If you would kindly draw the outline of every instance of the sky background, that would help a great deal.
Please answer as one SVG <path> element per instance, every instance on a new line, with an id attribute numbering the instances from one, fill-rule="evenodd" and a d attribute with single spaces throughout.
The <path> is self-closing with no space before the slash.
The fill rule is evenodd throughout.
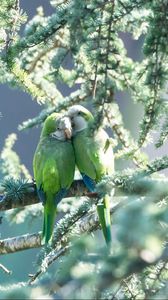
<path id="1" fill-rule="evenodd" d="M 16 133 L 18 138 L 14 148 L 19 155 L 22 163 L 24 163 L 33 177 L 32 166 L 32 162 L 35 149 L 37 145 L 41 128 L 35 128 L 20 132 L 17 129 L 19 124 L 28 119 L 36 116 L 39 114 L 43 107 L 37 104 L 35 100 L 32 100 L 28 94 L 18 89 L 13 89 L 5 84 L 0 84 L 0 111 L 2 115 L 0 122 L 0 152 L 3 146 L 5 138 L 12 133 Z M 7 255 L 2 257 L 1 262 L 10 269 L 14 270 L 13 274 L 10 277 L 0 271 L 0 284 L 6 282 L 18 280 L 26 280 L 26 274 L 34 272 L 34 264 L 38 250 L 29 250 L 23 252 Z M 133 104 L 128 95 L 123 93 L 117 93 L 116 98 L 119 104 L 127 128 L 130 129 L 134 137 L 137 137 L 139 122 L 142 116 L 143 111 L 141 105 Z M 23 234 L 27 232 L 35 232 L 41 229 L 41 220 L 38 220 L 37 224 L 33 224 L 33 227 L 28 224 L 12 226 L 9 227 L 6 221 L 0 227 L 2 238 L 19 234 Z M 42 5 L 43 6 L 45 15 L 50 15 L 54 10 L 47 0 L 39 1 L 41 0 L 31 0 L 27 1 L 23 0 L 19 2 L 22 8 L 27 13 L 29 21 L 36 13 L 36 8 Z M 137 41 L 134 41 L 129 34 L 121 34 L 123 40 L 128 52 L 128 56 L 138 61 L 142 59 L 141 46 L 143 38 Z M 152 144 L 147 147 L 147 152 L 150 158 L 151 159 L 161 155 L 166 154 L 166 147 L 161 148 L 160 150 L 156 150 Z M 65 89 L 65 87 L 61 87 L 64 96 L 68 95 L 70 89 Z M 24 26 L 23 24 L 22 31 Z"/>

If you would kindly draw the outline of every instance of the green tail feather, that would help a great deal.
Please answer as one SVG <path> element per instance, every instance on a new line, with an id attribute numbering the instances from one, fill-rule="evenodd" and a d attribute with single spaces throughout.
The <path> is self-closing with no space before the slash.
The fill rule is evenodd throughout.
<path id="1" fill-rule="evenodd" d="M 42 239 L 41 243 L 42 245 L 47 244 L 50 242 L 51 242 L 52 234 L 53 234 L 53 230 L 55 222 L 56 212 L 56 208 L 52 209 L 51 212 L 45 211 L 44 210 L 44 217 L 43 226 Z M 43 209 L 45 210 L 45 208 Z"/>
<path id="2" fill-rule="evenodd" d="M 111 226 L 110 206 L 110 198 L 106 195 L 104 199 L 103 198 L 103 202 L 97 205 L 97 210 L 99 218 L 100 223 L 102 228 L 103 234 L 107 244 L 109 245 L 112 241 Z"/>

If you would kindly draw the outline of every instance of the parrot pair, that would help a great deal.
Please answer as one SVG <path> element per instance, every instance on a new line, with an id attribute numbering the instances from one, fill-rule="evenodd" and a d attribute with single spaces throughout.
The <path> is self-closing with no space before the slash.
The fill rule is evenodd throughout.
<path id="1" fill-rule="evenodd" d="M 82 176 L 84 182 L 90 192 L 94 192 L 96 184 L 100 181 L 104 175 L 110 175 L 114 173 L 114 160 L 113 151 L 109 136 L 107 134 L 102 128 L 98 129 L 93 136 L 91 136 L 89 130 L 94 121 L 94 118 L 90 111 L 80 105 L 75 105 L 70 107 L 66 115 L 62 117 L 56 113 L 51 114 L 45 121 L 43 129 L 40 137 L 40 141 L 38 145 L 34 156 L 33 165 L 38 195 L 44 206 L 44 217 L 42 237 L 42 244 L 46 244 L 51 241 L 55 220 L 57 205 L 66 194 L 73 181 L 76 164 Z M 107 245 L 111 243 L 111 229 L 110 206 L 110 200 L 108 195 L 103 196 L 102 202 L 97 205 L 97 210 L 100 222 Z"/>

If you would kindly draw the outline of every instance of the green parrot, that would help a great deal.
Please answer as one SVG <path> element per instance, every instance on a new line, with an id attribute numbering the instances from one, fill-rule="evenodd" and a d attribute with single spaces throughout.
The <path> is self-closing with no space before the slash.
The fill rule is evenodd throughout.
<path id="1" fill-rule="evenodd" d="M 108 135 L 101 127 L 92 137 L 89 133 L 89 126 L 93 123 L 94 119 L 93 115 L 87 109 L 80 105 L 75 105 L 70 107 L 66 115 L 71 119 L 73 130 L 73 134 L 72 139 L 74 150 L 76 163 L 79 170 L 82 176 L 83 180 L 89 191 L 94 192 L 96 183 L 100 182 L 104 175 L 109 175 L 114 173 L 114 158 L 112 146 Z M 111 236 L 111 228 L 110 205 L 110 199 L 108 195 L 103 198 L 102 203 L 97 205 L 97 210 L 100 222 L 107 245 L 110 244 L 112 239 Z"/>
<path id="2" fill-rule="evenodd" d="M 75 167 L 75 159 L 73 147 L 70 139 L 72 131 L 70 119 L 67 117 L 61 117 L 58 113 L 53 113 L 45 120 L 43 128 L 41 134 L 39 143 L 35 152 L 33 161 L 34 177 L 36 182 L 37 190 L 38 195 L 40 199 L 44 206 L 44 220 L 43 225 L 42 240 L 41 244 L 46 244 L 51 242 L 51 241 L 56 214 L 58 204 L 66 194 L 71 185 L 74 177 Z"/>

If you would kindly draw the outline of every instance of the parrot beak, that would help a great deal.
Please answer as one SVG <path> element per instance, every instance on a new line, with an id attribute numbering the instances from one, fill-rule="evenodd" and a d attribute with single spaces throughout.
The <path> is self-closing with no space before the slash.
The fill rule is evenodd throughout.
<path id="1" fill-rule="evenodd" d="M 67 139 L 71 139 L 72 135 L 72 130 L 71 130 L 68 128 L 67 128 L 64 130 L 65 136 Z"/>
<path id="2" fill-rule="evenodd" d="M 72 135 L 72 127 L 70 118 L 66 116 L 64 116 L 61 120 L 62 128 L 64 132 L 65 138 L 67 139 L 71 139 Z"/>

